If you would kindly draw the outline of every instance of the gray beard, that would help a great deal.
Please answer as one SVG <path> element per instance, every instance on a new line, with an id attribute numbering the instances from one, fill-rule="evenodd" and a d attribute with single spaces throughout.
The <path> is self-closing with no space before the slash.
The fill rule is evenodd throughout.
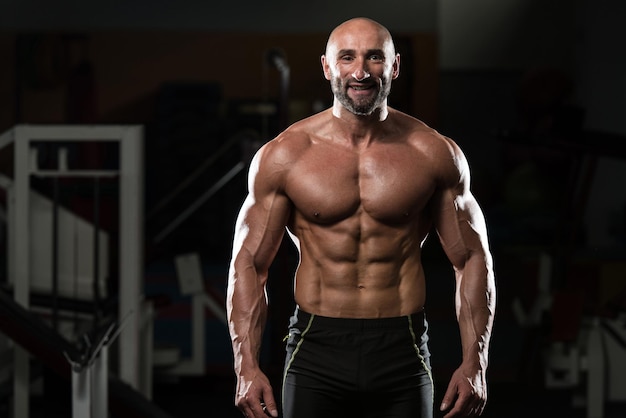
<path id="1" fill-rule="evenodd" d="M 390 92 L 390 83 L 383 83 L 382 88 L 378 90 L 378 94 L 371 99 L 356 102 L 347 94 L 347 90 L 339 77 L 335 77 L 332 81 L 331 85 L 332 91 L 335 97 L 347 110 L 356 115 L 365 116 L 371 115 L 386 99 Z"/>

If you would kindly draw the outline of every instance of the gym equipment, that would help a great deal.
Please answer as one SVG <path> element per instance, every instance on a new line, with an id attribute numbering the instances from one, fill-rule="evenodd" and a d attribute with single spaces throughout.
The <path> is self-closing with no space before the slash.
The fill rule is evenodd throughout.
<path id="1" fill-rule="evenodd" d="M 49 272 L 54 270 L 52 284 L 48 290 L 63 293 L 64 258 L 52 260 L 42 248 L 57 256 L 70 249 L 69 259 L 74 263 L 89 262 L 83 267 L 72 264 L 72 268 L 86 278 L 83 296 L 98 298 L 104 290 L 99 279 L 106 274 L 106 262 L 101 263 L 97 260 L 105 255 L 106 240 L 96 225 L 92 234 L 84 234 L 88 227 L 53 203 L 37 196 L 31 189 L 31 179 L 36 178 L 75 178 L 92 179 L 117 177 L 119 182 L 119 279 L 118 318 L 130 316 L 118 339 L 119 378 L 134 389 L 149 395 L 151 384 L 151 365 L 145 363 L 145 359 L 150 359 L 151 342 L 141 337 L 146 331 L 144 318 L 149 317 L 150 306 L 142 298 L 142 263 L 143 130 L 142 126 L 54 125 L 18 125 L 0 136 L 0 149 L 13 143 L 14 167 L 13 181 L 3 178 L 9 197 L 8 271 L 15 301 L 25 309 L 30 309 L 32 284 L 37 282 L 39 261 L 49 259 Z M 119 168 L 70 168 L 63 144 L 89 143 L 116 143 L 119 154 Z M 29 404 L 29 352 L 16 345 L 14 367 L 14 413 L 16 417 L 28 417 Z M 38 147 L 42 144 L 59 144 L 56 168 L 39 168 Z M 32 213 L 38 203 L 42 212 L 53 223 L 53 231 L 49 233 L 53 245 L 38 245 L 43 242 L 38 234 L 41 230 L 43 221 Z M 79 226 L 72 240 L 64 241 L 60 230 L 54 228 L 63 227 L 64 217 Z M 59 300 L 56 293 L 53 297 L 53 308 Z M 74 251 L 83 251 L 77 259 Z"/>

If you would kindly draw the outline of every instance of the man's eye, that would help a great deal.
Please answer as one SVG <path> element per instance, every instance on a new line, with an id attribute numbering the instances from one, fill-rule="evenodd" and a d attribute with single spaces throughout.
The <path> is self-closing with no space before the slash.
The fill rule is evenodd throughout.
<path id="1" fill-rule="evenodd" d="M 344 61 L 352 61 L 354 58 L 351 56 L 343 56 L 339 58 L 341 59 L 339 60 Z"/>
<path id="2" fill-rule="evenodd" d="M 370 60 L 377 61 L 383 61 L 383 56 L 377 55 L 371 55 L 370 58 Z"/>

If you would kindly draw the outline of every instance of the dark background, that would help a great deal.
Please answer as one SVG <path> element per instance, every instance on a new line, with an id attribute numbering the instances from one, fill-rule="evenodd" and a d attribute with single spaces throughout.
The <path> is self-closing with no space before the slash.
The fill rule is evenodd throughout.
<path id="1" fill-rule="evenodd" d="M 247 162 L 251 151 L 290 123 L 330 105 L 331 93 L 318 62 L 330 30 L 346 18 L 362 15 L 374 18 L 390 28 L 402 57 L 400 77 L 392 87 L 391 105 L 412 114 L 458 142 L 467 155 L 473 175 L 472 188 L 485 212 L 495 261 L 498 297 L 489 373 L 491 396 L 486 415 L 501 417 L 534 414 L 584 416 L 584 408 L 573 406 L 575 397 L 585 391 L 584 378 L 577 387 L 547 388 L 544 352 L 554 340 L 575 346 L 588 317 L 613 318 L 626 310 L 626 77 L 626 61 L 622 52 L 626 7 L 623 2 L 486 0 L 465 4 L 449 1 L 386 1 L 383 10 L 378 2 L 211 2 L 192 1 L 56 2 L 28 1 L 0 1 L 0 134 L 17 124 L 124 124 L 145 126 L 145 292 L 157 301 L 156 342 L 177 345 L 184 355 L 189 353 L 189 300 L 179 294 L 172 260 L 178 255 L 194 251 L 201 255 L 208 292 L 223 301 L 234 219 L 245 192 L 245 176 L 241 172 L 165 239 L 155 242 L 159 232 L 239 161 Z M 226 328 L 207 311 L 207 374 L 169 381 L 155 372 L 154 402 L 176 417 L 237 416 L 232 406 L 231 354 Z M 460 357 L 453 302 L 453 272 L 433 236 L 423 252 L 428 286 L 427 314 L 431 324 L 431 347 L 438 400 Z M 287 241 L 274 264 L 270 290 L 271 315 L 263 355 L 264 366 L 278 382 L 282 363 L 282 338 L 292 306 L 290 278 L 295 261 L 292 245 Z M 538 299 L 539 262 L 546 255 L 552 261 L 550 303 L 536 322 L 524 323 L 513 307 L 528 313 Z M 162 199 L 231 139 L 246 138 L 245 145 L 227 150 L 165 209 L 155 210 Z M 266 59 L 271 50 L 284 57 L 291 70 L 288 90 L 281 90 L 280 71 Z M 0 172 L 12 176 L 11 149 L 0 150 Z M 265 117 L 244 110 L 260 104 L 272 104 L 277 111 Z M 608 402 L 608 413 L 626 417 L 624 403 Z M 94 160 L 107 163 L 107 151 L 96 150 Z M 66 395 L 50 390 L 45 398 Z"/>

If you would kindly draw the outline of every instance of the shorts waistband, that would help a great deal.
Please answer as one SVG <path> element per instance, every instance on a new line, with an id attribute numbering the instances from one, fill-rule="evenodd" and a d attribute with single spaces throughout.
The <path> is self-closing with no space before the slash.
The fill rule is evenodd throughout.
<path id="1" fill-rule="evenodd" d="M 296 307 L 293 324 L 298 323 L 304 327 L 312 320 L 312 327 L 319 326 L 326 328 L 349 329 L 353 330 L 366 329 L 403 329 L 411 325 L 418 328 L 425 328 L 425 315 L 424 310 L 408 315 L 396 317 L 374 318 L 339 318 L 327 317 L 309 313 Z"/>

